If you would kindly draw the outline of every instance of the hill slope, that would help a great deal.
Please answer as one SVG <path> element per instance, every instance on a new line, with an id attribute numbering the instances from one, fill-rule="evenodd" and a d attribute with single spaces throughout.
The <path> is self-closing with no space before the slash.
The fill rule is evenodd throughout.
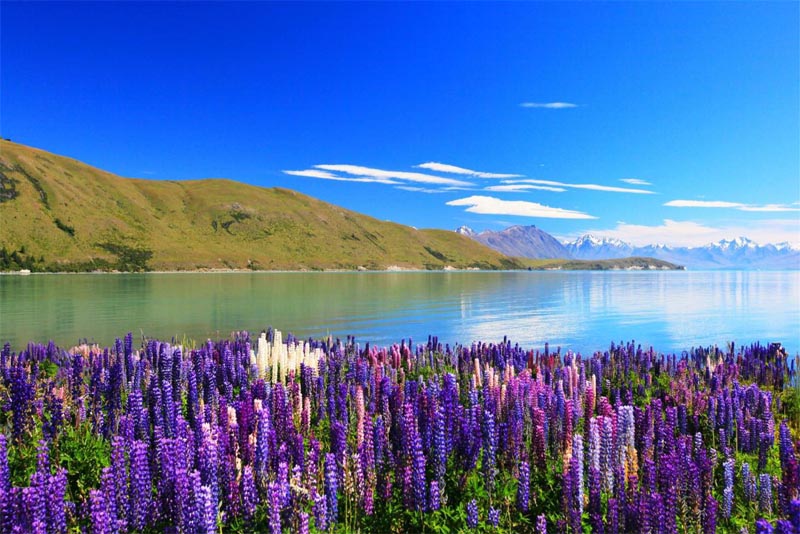
<path id="1" fill-rule="evenodd" d="M 543 259 L 570 258 L 569 251 L 554 237 L 533 225 L 527 226 L 515 225 L 500 231 L 493 231 L 487 230 L 477 234 L 467 227 L 461 227 L 456 232 L 471 238 L 509 256 L 524 258 Z"/>
<path id="2" fill-rule="evenodd" d="M 187 270 L 223 268 L 284 269 L 383 269 L 394 265 L 406 268 L 441 269 L 448 265 L 459 268 L 476 267 L 490 269 L 522 267 L 517 261 L 456 233 L 442 230 L 417 230 L 407 226 L 378 220 L 286 189 L 258 187 L 228 180 L 157 181 L 123 178 L 62 156 L 2 140 L 0 144 L 0 246 L 6 256 L 13 251 L 36 269 L 62 270 L 125 269 Z"/>

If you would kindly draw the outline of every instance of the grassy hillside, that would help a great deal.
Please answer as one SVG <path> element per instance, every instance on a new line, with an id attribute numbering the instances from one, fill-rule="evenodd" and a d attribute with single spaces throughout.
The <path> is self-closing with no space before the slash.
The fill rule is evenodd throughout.
<path id="1" fill-rule="evenodd" d="M 0 261 L 15 254 L 17 264 L 37 270 L 123 270 L 268 269 L 384 269 L 390 266 L 430 269 L 479 267 L 484 269 L 521 268 L 520 263 L 454 232 L 439 230 L 421 230 L 368 217 L 286 189 L 257 187 L 228 180 L 158 181 L 122 178 L 71 159 L 3 140 L 0 144 L 0 249 Z"/>

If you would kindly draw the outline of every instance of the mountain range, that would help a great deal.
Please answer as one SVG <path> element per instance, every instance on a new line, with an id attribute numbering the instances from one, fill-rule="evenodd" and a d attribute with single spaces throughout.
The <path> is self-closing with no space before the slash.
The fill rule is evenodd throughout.
<path id="1" fill-rule="evenodd" d="M 745 237 L 719 241 L 699 247 L 672 247 L 661 244 L 635 246 L 621 240 L 588 234 L 571 241 L 559 241 L 536 226 L 513 226 L 500 231 L 486 231 L 478 233 L 463 225 L 455 232 L 470 237 L 499 251 L 517 251 L 519 256 L 531 258 L 566 258 L 578 260 L 603 260 L 633 257 L 650 257 L 696 269 L 800 269 L 800 250 L 786 243 L 760 245 Z"/>

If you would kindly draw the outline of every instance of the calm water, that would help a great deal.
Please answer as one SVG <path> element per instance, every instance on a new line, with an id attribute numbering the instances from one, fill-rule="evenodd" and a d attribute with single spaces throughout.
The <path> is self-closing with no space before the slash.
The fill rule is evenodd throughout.
<path id="1" fill-rule="evenodd" d="M 800 351 L 800 272 L 526 272 L 382 273 L 271 273 L 0 276 L 0 342 L 10 342 L 16 351 L 29 341 L 53 341 L 66 346 L 85 338 L 107 345 L 131 330 L 136 337 L 207 339 L 228 336 L 234 329 L 256 332 L 271 325 L 300 337 L 354 334 L 359 341 L 384 345 L 410 337 L 421 342 L 434 333 L 444 342 L 500 341 L 504 335 L 528 348 L 542 347 L 544 342 L 582 352 L 604 349 L 610 341 L 633 340 L 666 352 L 702 345 L 781 341 L 793 353 Z"/>

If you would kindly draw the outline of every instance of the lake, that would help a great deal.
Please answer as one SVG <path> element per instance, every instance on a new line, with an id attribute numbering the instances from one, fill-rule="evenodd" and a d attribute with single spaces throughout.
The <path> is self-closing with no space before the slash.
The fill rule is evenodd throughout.
<path id="1" fill-rule="evenodd" d="M 781 341 L 792 353 L 800 352 L 800 271 L 752 272 L 709 271 L 623 272 L 386 272 L 352 273 L 179 273 L 0 276 L 0 343 L 10 342 L 15 351 L 30 341 L 72 345 L 85 338 L 108 346 L 131 330 L 136 340 L 144 336 L 165 339 L 188 337 L 197 340 L 226 337 L 235 329 L 256 332 L 271 326 L 300 337 L 355 336 L 358 342 L 385 345 L 411 337 L 416 342 L 424 342 L 429 334 L 437 335 L 443 343 L 497 342 L 504 336 L 529 348 L 544 347 L 544 343 L 585 353 L 607 348 L 611 341 L 634 341 L 661 351 L 678 351 L 701 345 Z"/>

